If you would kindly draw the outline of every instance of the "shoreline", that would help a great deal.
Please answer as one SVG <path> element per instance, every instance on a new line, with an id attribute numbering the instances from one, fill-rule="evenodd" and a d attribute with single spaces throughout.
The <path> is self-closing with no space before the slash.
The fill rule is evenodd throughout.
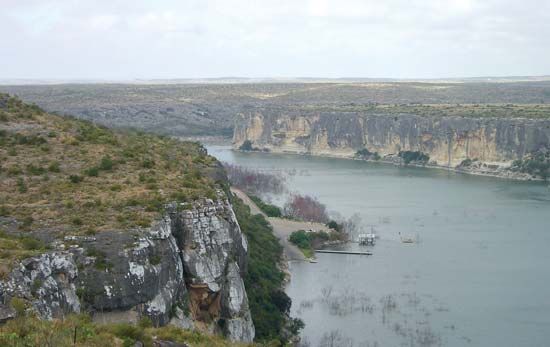
<path id="1" fill-rule="evenodd" d="M 371 163 L 376 163 L 401 167 L 412 167 L 434 169 L 475 176 L 495 178 L 520 182 L 535 182 L 544 183 L 547 181 L 538 177 L 534 177 L 527 174 L 519 173 L 515 173 L 509 170 L 510 175 L 507 175 L 483 171 L 467 170 L 438 165 L 428 164 L 423 165 L 412 163 L 405 165 L 397 163 L 393 161 L 381 159 L 379 160 L 363 159 L 352 157 L 327 154 L 315 154 L 304 152 L 280 151 L 274 151 L 270 149 L 269 151 L 248 151 L 240 150 L 231 146 L 231 150 L 244 153 L 254 153 L 277 154 L 285 154 L 301 156 L 339 159 L 368 162 Z"/>

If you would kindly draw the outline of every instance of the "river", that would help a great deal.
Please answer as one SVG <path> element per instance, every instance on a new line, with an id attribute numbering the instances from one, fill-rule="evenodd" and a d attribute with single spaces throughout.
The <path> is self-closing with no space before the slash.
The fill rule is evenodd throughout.
<path id="1" fill-rule="evenodd" d="M 287 182 L 291 190 L 315 196 L 332 211 L 337 211 L 347 218 L 358 212 L 367 231 L 372 224 L 380 237 L 375 246 L 367 248 L 373 252 L 372 256 L 317 254 L 318 263 L 290 263 L 292 278 L 286 292 L 293 299 L 292 314 L 307 323 L 301 335 L 306 345 L 355 346 L 550 346 L 550 189 L 543 183 L 516 182 L 493 178 L 472 176 L 434 169 L 410 168 L 340 159 L 275 154 L 234 152 L 223 146 L 209 146 L 209 152 L 220 160 L 254 168 L 294 173 Z M 399 233 L 417 240 L 414 244 L 400 243 Z M 367 249 L 356 244 L 348 244 L 347 249 Z"/>

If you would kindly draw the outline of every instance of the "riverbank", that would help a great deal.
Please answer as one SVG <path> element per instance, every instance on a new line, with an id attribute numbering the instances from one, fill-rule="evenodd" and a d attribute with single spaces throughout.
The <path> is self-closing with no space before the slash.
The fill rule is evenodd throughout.
<path id="1" fill-rule="evenodd" d="M 245 151 L 232 147 L 232 150 L 240 152 L 246 152 L 280 154 L 286 154 L 302 156 L 342 159 L 398 166 L 402 166 L 426 168 L 442 170 L 450 172 L 459 173 L 470 175 L 496 178 L 515 181 L 523 181 L 546 182 L 543 178 L 534 176 L 527 173 L 517 172 L 508 169 L 511 163 L 489 163 L 477 162 L 476 166 L 466 167 L 452 167 L 434 164 L 432 163 L 422 164 L 410 163 L 406 165 L 393 159 L 380 158 L 379 160 L 358 158 L 354 156 L 344 153 L 340 154 L 323 152 L 316 153 L 282 150 L 278 150 L 271 148 L 267 151 Z"/>
<path id="2" fill-rule="evenodd" d="M 308 230 L 329 232 L 330 230 L 326 225 L 319 223 L 297 221 L 283 218 L 269 217 L 264 213 L 260 209 L 248 196 L 245 192 L 231 186 L 231 191 L 245 203 L 250 209 L 252 214 L 261 214 L 269 222 L 273 229 L 274 234 L 278 238 L 281 245 L 283 246 L 285 258 L 289 261 L 306 261 L 308 260 L 299 248 L 293 244 L 289 242 L 288 238 L 292 232 L 299 230 Z"/>

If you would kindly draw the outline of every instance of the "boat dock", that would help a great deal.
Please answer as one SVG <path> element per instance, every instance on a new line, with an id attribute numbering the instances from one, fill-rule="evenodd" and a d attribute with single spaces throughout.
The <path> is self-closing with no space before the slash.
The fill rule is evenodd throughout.
<path id="1" fill-rule="evenodd" d="M 360 255 L 372 255 L 372 252 L 358 251 L 344 251 L 326 250 L 319 249 L 314 251 L 317 253 L 322 253 L 341 254 Z"/>

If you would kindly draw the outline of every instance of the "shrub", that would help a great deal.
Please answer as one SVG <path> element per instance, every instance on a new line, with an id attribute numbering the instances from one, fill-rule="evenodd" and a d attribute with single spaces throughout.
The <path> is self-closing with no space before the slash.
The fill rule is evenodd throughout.
<path id="1" fill-rule="evenodd" d="M 303 230 L 299 230 L 301 231 L 296 231 L 292 233 L 289 237 L 289 241 L 294 244 L 298 247 L 302 249 L 310 249 L 311 247 L 310 240 L 308 234 Z"/>
<path id="2" fill-rule="evenodd" d="M 343 230 L 343 225 L 333 220 L 331 220 L 326 224 L 327 226 L 328 227 L 338 232 L 344 231 Z"/>
<path id="3" fill-rule="evenodd" d="M 25 193 L 29 190 L 28 189 L 24 180 L 22 177 L 19 177 L 17 180 L 17 185 L 19 193 Z"/>
<path id="4" fill-rule="evenodd" d="M 418 162 L 425 163 L 429 161 L 429 156 L 426 154 L 422 152 L 418 151 L 400 151 L 398 155 L 399 157 L 403 159 L 405 165 L 409 164 L 411 162 Z"/>
<path id="5" fill-rule="evenodd" d="M 36 176 L 41 175 L 47 171 L 44 168 L 35 166 L 33 164 L 29 164 L 28 166 L 27 164 L 27 172 L 28 174 Z"/>
<path id="6" fill-rule="evenodd" d="M 84 172 L 87 176 L 94 177 L 98 177 L 99 175 L 99 168 L 97 167 L 92 167 L 88 169 Z"/>
<path id="7" fill-rule="evenodd" d="M 294 194 L 289 199 L 285 205 L 284 209 L 285 215 L 298 219 L 315 222 L 326 223 L 329 221 L 327 210 L 325 205 L 321 203 L 315 198 L 305 195 Z"/>
<path id="8" fill-rule="evenodd" d="M 274 205 L 268 204 L 263 202 L 260 198 L 256 196 L 250 195 L 250 199 L 269 217 L 282 217 L 282 212 L 280 208 Z"/>
<path id="9" fill-rule="evenodd" d="M 105 171 L 109 171 L 113 169 L 114 164 L 112 158 L 109 156 L 103 156 L 101 160 L 99 165 L 99 169 Z"/>
<path id="10" fill-rule="evenodd" d="M 147 158 L 142 161 L 142 167 L 145 168 L 150 169 L 154 167 L 155 165 L 155 164 L 154 160 L 150 159 L 151 158 Z"/>
<path id="11" fill-rule="evenodd" d="M 84 178 L 78 175 L 70 175 L 69 178 L 70 182 L 76 184 L 77 184 L 83 181 L 84 179 Z"/>
<path id="12" fill-rule="evenodd" d="M 236 187 L 254 195 L 262 195 L 268 193 L 278 194 L 283 193 L 286 189 L 286 183 L 284 177 L 276 174 L 263 172 L 228 163 L 223 163 L 224 167 L 226 170 L 228 178 L 232 186 Z"/>
<path id="13" fill-rule="evenodd" d="M 58 173 L 60 172 L 60 166 L 59 162 L 52 162 L 48 167 L 48 171 Z"/>
<path id="14" fill-rule="evenodd" d="M 257 149 L 253 147 L 252 142 L 249 140 L 245 140 L 241 146 L 240 145 L 239 150 L 246 151 L 252 151 L 257 150 Z"/>
<path id="15" fill-rule="evenodd" d="M 363 159 L 379 160 L 381 158 L 378 152 L 372 152 L 370 151 L 366 148 L 359 150 L 355 153 L 355 157 Z"/>
<path id="16" fill-rule="evenodd" d="M 24 249 L 29 250 L 39 250 L 44 248 L 44 243 L 41 241 L 37 239 L 30 237 L 22 237 L 21 236 L 20 241 Z"/>

